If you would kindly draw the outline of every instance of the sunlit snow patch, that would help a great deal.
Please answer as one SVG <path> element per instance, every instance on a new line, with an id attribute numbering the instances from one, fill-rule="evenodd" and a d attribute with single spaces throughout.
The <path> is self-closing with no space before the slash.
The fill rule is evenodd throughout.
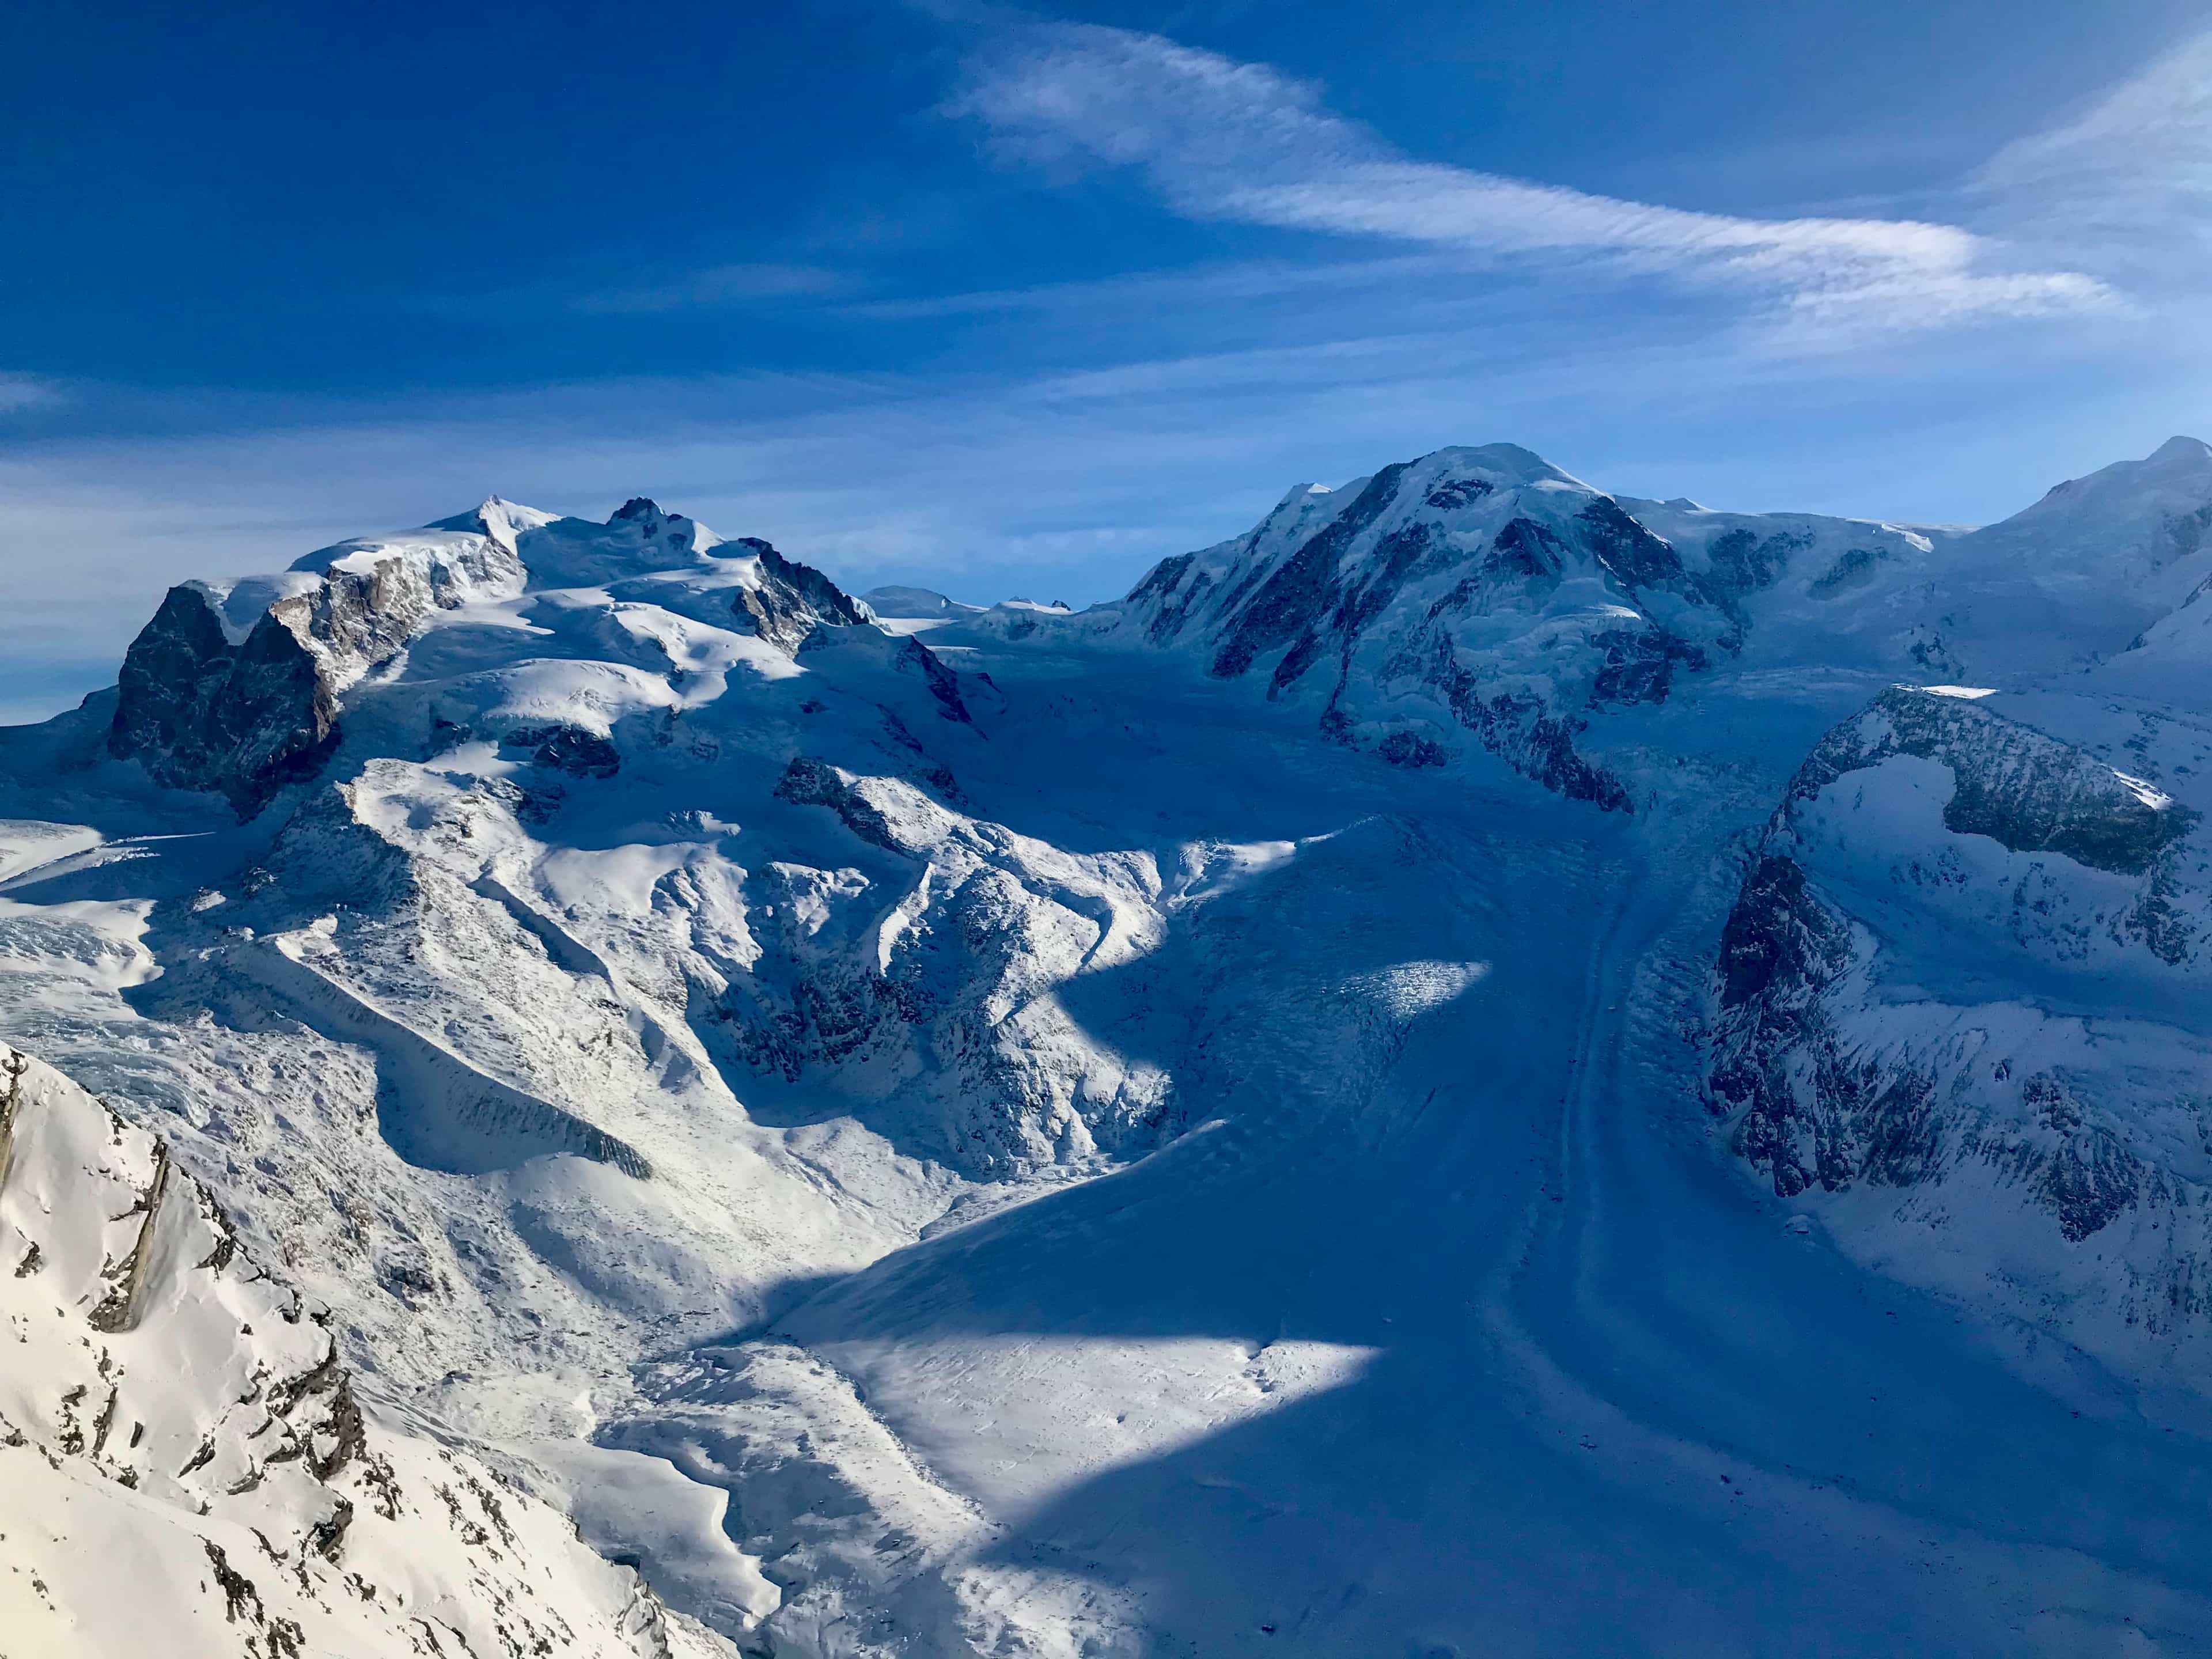
<path id="1" fill-rule="evenodd" d="M 1370 996 L 1395 1018 L 1407 1020 L 1455 1000 L 1488 973 L 1488 963 L 1475 962 L 1413 961 L 1353 976 L 1346 981 L 1346 988 L 1355 995 Z"/>
<path id="2" fill-rule="evenodd" d="M 2123 785 L 2144 805 L 2154 811 L 2164 811 L 2173 805 L 2173 798 L 2146 780 L 2113 769 L 2113 776 Z"/>
<path id="3" fill-rule="evenodd" d="M 1287 862 L 1297 851 L 1297 844 L 1288 840 L 1240 843 L 1210 842 L 1187 843 L 1181 850 L 1183 879 L 1171 895 L 1170 904 L 1178 905 L 1201 901 L 1228 892 L 1254 877 Z"/>
<path id="4" fill-rule="evenodd" d="M 681 1584 L 692 1607 L 724 1629 L 749 1629 L 779 1607 L 782 1595 L 731 1539 L 724 1523 L 731 1497 L 725 1489 L 690 1480 L 665 1458 L 572 1441 L 533 1442 L 530 1450 L 567 1486 L 568 1506 L 585 1541 L 612 1560 L 635 1562 L 653 1583 Z"/>
<path id="5" fill-rule="evenodd" d="M 98 830 L 87 826 L 25 820 L 0 819 L 0 883 L 100 846 L 103 838 Z"/>
<path id="6" fill-rule="evenodd" d="M 305 573 L 288 572 L 272 574 L 245 577 L 231 582 L 189 581 L 184 586 L 198 592 L 219 623 L 227 643 L 234 647 L 243 644 L 270 606 L 313 590 L 320 585 L 319 577 Z"/>
<path id="7" fill-rule="evenodd" d="M 40 906 L 0 898 L 0 988 L 20 1008 L 37 1007 L 53 1014 L 66 1011 L 85 1018 L 128 1017 L 117 1002 L 120 992 L 158 978 L 163 970 L 143 942 L 153 904 L 151 900 L 82 900 Z"/>
<path id="8" fill-rule="evenodd" d="M 1265 1344 L 1210 1335 L 1104 1338 L 1029 1334 L 945 1340 L 854 1341 L 819 1346 L 846 1376 L 863 1380 L 870 1400 L 892 1403 L 884 1419 L 912 1452 L 950 1485 L 989 1504 L 1031 1504 L 1068 1491 L 1103 1473 L 1184 1451 L 1217 1437 L 1236 1425 L 1359 1382 L 1382 1351 L 1360 1345 L 1285 1337 Z"/>

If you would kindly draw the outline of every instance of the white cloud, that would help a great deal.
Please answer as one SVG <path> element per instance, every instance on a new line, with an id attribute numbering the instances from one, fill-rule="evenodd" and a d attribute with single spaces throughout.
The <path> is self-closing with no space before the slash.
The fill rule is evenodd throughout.
<path id="1" fill-rule="evenodd" d="M 2201 299 L 2206 254 L 2212 253 L 2212 31 L 2185 42 L 2094 100 L 2076 118 L 2006 145 L 1977 173 L 1972 183 L 1988 202 L 1992 217 L 2011 234 L 2061 243 L 2143 277 L 2179 276 Z"/>
<path id="2" fill-rule="evenodd" d="M 1707 284 L 1738 285 L 1776 302 L 1789 319 L 1821 330 L 1911 328 L 1985 316 L 2021 317 L 2108 307 L 2115 298 L 2095 277 L 2071 270 L 2008 269 L 2002 247 L 1959 226 L 1906 220 L 1815 217 L 1768 221 L 1615 199 L 1402 156 L 1373 131 L 1328 111 L 1316 88 L 1274 71 L 1151 35 L 1087 24 L 1024 27 L 975 58 L 950 111 L 983 121 L 1002 153 L 1052 167 L 1095 161 L 1140 168 L 1173 209 L 1187 216 L 1425 244 L 1503 260 L 1592 264 Z"/>
<path id="3" fill-rule="evenodd" d="M 0 370 L 0 412 L 9 412 L 43 406 L 63 401 L 64 395 L 60 387 L 52 382 L 33 375 Z"/>

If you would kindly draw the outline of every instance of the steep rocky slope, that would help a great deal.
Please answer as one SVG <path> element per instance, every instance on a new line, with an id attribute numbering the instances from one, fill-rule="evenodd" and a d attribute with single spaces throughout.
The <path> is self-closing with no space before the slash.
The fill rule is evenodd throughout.
<path id="1" fill-rule="evenodd" d="M 2203 719 L 2118 705 L 2096 695 L 1898 688 L 1828 735 L 1801 769 L 1760 843 L 1722 939 L 1711 1093 L 1741 1153 L 1771 1178 L 1776 1193 L 1810 1203 L 1884 1265 L 1912 1279 L 2028 1310 L 2060 1310 L 2074 1339 L 2130 1362 L 2197 1370 L 2211 1290 L 2212 1032 L 2203 994 L 2212 945 L 2212 849 L 2203 840 L 2203 777 L 2212 744 Z"/>
<path id="2" fill-rule="evenodd" d="M 2212 1044 L 2202 988 L 2212 926 L 2204 788 L 2212 712 L 2197 646 L 2212 547 L 2212 448 L 2177 438 L 2148 457 L 2060 485 L 2015 518 L 1962 538 L 1928 598 L 1946 643 L 1992 672 L 1983 684 L 1892 688 L 1826 736 L 1800 768 L 1753 855 L 1720 945 L 1709 1091 L 1738 1151 L 1786 1197 L 1802 1197 L 1862 1258 L 1909 1279 L 2057 1325 L 2070 1339 L 2130 1370 L 2200 1390 L 2212 1252 L 2205 1225 Z"/>
<path id="3" fill-rule="evenodd" d="M 603 526 L 564 520 L 494 498 L 470 514 L 405 535 L 349 542 L 306 556 L 283 574 L 218 586 L 195 581 L 173 589 L 125 659 L 107 744 L 116 757 L 141 760 L 155 781 L 173 787 L 219 791 L 250 818 L 283 786 L 318 772 L 337 743 L 338 699 L 349 686 L 392 663 L 435 615 L 515 601 L 530 584 L 576 586 L 665 572 L 711 570 L 727 610 L 715 619 L 791 653 L 817 624 L 862 623 L 871 615 L 811 568 L 785 559 L 766 543 L 748 538 L 715 556 L 720 538 L 642 498 L 626 502 Z"/>
<path id="4" fill-rule="evenodd" d="M 253 1656 L 574 1653 L 669 1659 L 732 1652 L 725 1643 L 665 1609 L 634 1574 L 594 1557 L 567 1521 L 465 1451 L 410 1430 L 357 1392 L 322 1310 L 257 1267 L 207 1188 L 173 1164 L 167 1148 L 40 1063 L 0 1045 L 0 1300 L 9 1346 L 0 1376 L 0 1516 L 8 1571 L 0 1575 L 0 1621 L 10 1653 Z"/>

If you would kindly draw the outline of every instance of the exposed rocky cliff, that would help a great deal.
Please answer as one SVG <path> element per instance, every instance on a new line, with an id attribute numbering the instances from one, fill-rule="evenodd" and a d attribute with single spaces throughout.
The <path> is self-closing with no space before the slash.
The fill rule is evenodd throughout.
<path id="1" fill-rule="evenodd" d="M 408 538 L 345 544 L 307 557 L 281 577 L 248 580 L 222 589 L 195 581 L 173 588 L 125 658 L 107 746 L 118 758 L 142 760 L 155 781 L 168 787 L 220 792 L 247 818 L 259 811 L 280 788 L 317 772 L 337 742 L 338 696 L 349 686 L 394 656 L 432 611 L 521 592 L 526 574 L 515 550 L 516 522 L 495 497 L 472 514 Z"/>
<path id="2" fill-rule="evenodd" d="M 756 633 L 793 653 L 817 626 L 845 626 L 871 622 L 874 616 L 865 605 L 848 597 L 827 577 L 811 567 L 786 558 L 764 540 L 747 538 L 732 545 L 748 550 L 758 562 L 759 585 L 738 589 L 735 604 L 742 617 L 750 617 Z"/>
<path id="3" fill-rule="evenodd" d="M 1710 1091 L 1738 1151 L 1785 1197 L 1821 1200 L 1838 1230 L 1887 1253 L 1918 1228 L 1936 1228 L 1910 1273 L 1947 1284 L 1992 1273 L 2042 1304 L 2074 1303 L 2081 1334 L 2110 1351 L 2139 1333 L 2200 1336 L 2212 1278 L 2212 1089 L 2203 986 L 2212 964 L 2212 893 L 2200 812 L 2148 777 L 2194 793 L 2203 755 L 2195 728 L 2087 696 L 1893 689 L 1828 735 L 1801 769 L 1756 851 L 1720 944 Z"/>
<path id="4" fill-rule="evenodd" d="M 134 642 L 123 665 L 108 749 L 119 758 L 143 760 L 155 781 L 172 787 L 225 793 L 243 818 L 252 816 L 283 786 L 319 770 L 336 741 L 337 700 L 306 631 L 312 604 L 303 597 L 291 598 L 266 611 L 241 641 L 228 640 L 213 596 L 194 584 L 172 588 L 156 616 Z"/>

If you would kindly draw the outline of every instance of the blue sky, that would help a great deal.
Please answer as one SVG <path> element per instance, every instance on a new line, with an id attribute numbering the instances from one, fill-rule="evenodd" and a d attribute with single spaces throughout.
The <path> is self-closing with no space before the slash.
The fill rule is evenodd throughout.
<path id="1" fill-rule="evenodd" d="M 100 683 L 168 581 L 274 566 L 341 535 L 444 516 L 492 492 L 597 517 L 637 492 L 820 563 L 852 584 L 915 580 L 969 597 L 1109 598 L 1156 557 L 1236 533 L 1299 479 L 1335 481 L 1446 443 L 1513 440 L 1618 491 L 1946 522 L 2001 517 L 2060 478 L 2212 427 L 2212 40 L 2201 5 L 2162 0 L 1984 4 L 1117 5 L 1063 10 L 819 0 L 805 7 L 29 7 L 0 24 L 0 191 L 14 233 L 0 278 L 0 719 L 45 713 Z"/>

